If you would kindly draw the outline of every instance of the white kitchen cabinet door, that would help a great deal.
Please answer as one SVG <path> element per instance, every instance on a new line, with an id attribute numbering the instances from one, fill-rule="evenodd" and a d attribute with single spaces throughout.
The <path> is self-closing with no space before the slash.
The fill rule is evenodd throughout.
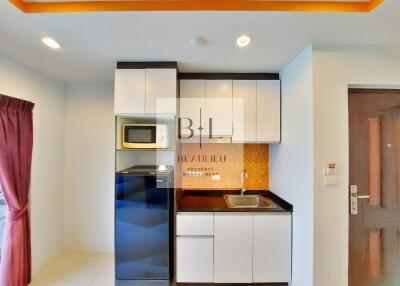
<path id="1" fill-rule="evenodd" d="M 213 237 L 207 236 L 179 236 L 177 237 L 176 276 L 177 282 L 208 283 L 213 283 L 213 273 L 214 269 L 213 264 Z"/>
<path id="2" fill-rule="evenodd" d="M 177 81 L 177 69 L 163 69 L 146 69 L 146 92 L 145 113 L 161 113 L 176 114 Z"/>
<path id="3" fill-rule="evenodd" d="M 191 131 L 187 128 L 190 124 L 189 118 L 191 121 L 193 125 L 189 127 L 193 130 L 193 136 L 199 136 L 200 134 L 199 128 L 200 124 L 205 129 L 205 88 L 206 84 L 205 80 L 180 80 L 180 115 L 182 127 L 181 133 L 183 138 L 185 138 L 191 135 Z M 202 134 L 206 136 L 203 130 Z"/>
<path id="4" fill-rule="evenodd" d="M 206 80 L 206 114 L 205 118 L 206 122 L 206 134 L 209 135 L 210 128 L 209 123 L 209 118 L 212 118 L 212 133 L 213 137 L 220 136 L 232 136 L 232 97 L 233 93 L 232 88 L 232 80 Z"/>
<path id="5" fill-rule="evenodd" d="M 114 110 L 115 114 L 126 114 L 145 113 L 145 102 L 146 90 L 145 86 L 146 78 L 145 69 L 116 69 L 115 72 L 114 104 Z"/>
<path id="6" fill-rule="evenodd" d="M 258 80 L 257 83 L 257 141 L 259 142 L 276 143 L 280 142 L 280 122 L 281 118 L 280 111 L 281 113 L 280 94 L 280 80 Z"/>
<path id="7" fill-rule="evenodd" d="M 253 283 L 270 282 L 291 282 L 291 214 L 261 214 L 254 214 L 254 230 L 253 275 Z"/>
<path id="8" fill-rule="evenodd" d="M 253 216 L 249 213 L 214 213 L 214 283 L 252 283 L 252 258 L 253 224 Z"/>
<path id="9" fill-rule="evenodd" d="M 214 235 L 214 217 L 213 219 L 214 214 L 211 212 L 178 212 L 176 218 L 176 235 Z"/>
<path id="10" fill-rule="evenodd" d="M 233 136 L 232 141 L 240 143 L 243 142 L 256 142 L 256 131 L 257 109 L 256 101 L 257 97 L 257 84 L 256 80 L 234 80 L 233 83 Z"/>

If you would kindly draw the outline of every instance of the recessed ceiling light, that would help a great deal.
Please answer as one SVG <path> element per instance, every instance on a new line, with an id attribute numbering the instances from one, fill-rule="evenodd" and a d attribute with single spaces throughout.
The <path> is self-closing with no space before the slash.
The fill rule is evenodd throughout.
<path id="1" fill-rule="evenodd" d="M 251 36 L 247 35 L 242 35 L 238 37 L 236 42 L 237 46 L 243 48 L 243 47 L 247 47 L 252 41 L 252 40 Z"/>
<path id="2" fill-rule="evenodd" d="M 61 45 L 55 40 L 49 37 L 44 37 L 46 38 L 42 38 L 42 42 L 47 46 L 53 49 L 60 49 Z"/>

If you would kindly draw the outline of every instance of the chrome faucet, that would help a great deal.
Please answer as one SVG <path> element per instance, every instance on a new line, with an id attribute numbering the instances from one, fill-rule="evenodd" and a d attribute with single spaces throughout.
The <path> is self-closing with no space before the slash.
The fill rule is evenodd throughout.
<path id="1" fill-rule="evenodd" d="M 241 175 L 241 195 L 243 196 L 246 190 L 245 187 L 245 178 L 248 178 L 248 174 L 246 170 L 242 170 Z"/>

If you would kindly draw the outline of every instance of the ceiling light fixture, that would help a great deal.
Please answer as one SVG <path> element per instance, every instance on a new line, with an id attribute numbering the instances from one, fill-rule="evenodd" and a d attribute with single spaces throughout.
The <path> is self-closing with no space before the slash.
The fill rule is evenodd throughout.
<path id="1" fill-rule="evenodd" d="M 53 49 L 60 49 L 61 47 L 61 45 L 55 40 L 49 37 L 44 37 L 46 38 L 42 38 L 42 40 L 43 44 L 44 44 L 49 47 Z"/>
<path id="2" fill-rule="evenodd" d="M 238 37 L 236 41 L 237 46 L 241 48 L 249 46 L 252 41 L 252 40 L 251 36 L 247 35 L 242 35 Z"/>

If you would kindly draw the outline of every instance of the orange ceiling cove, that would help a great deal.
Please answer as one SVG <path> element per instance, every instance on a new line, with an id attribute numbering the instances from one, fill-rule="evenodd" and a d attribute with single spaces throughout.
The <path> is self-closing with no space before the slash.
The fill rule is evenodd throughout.
<path id="1" fill-rule="evenodd" d="M 92 0 L 80 1 L 54 0 L 50 1 L 40 0 L 8 0 L 24 13 L 62 13 L 85 12 L 131 11 L 275 11 L 298 12 L 370 12 L 380 5 L 384 0 L 366 0 L 362 1 L 352 0 L 343 0 L 339 1 L 331 0 L 322 0 L 316 1 L 310 0 L 306 1 L 288 0 L 191 0 L 128 0 L 122 1 L 110 0 L 96 1 Z"/>

